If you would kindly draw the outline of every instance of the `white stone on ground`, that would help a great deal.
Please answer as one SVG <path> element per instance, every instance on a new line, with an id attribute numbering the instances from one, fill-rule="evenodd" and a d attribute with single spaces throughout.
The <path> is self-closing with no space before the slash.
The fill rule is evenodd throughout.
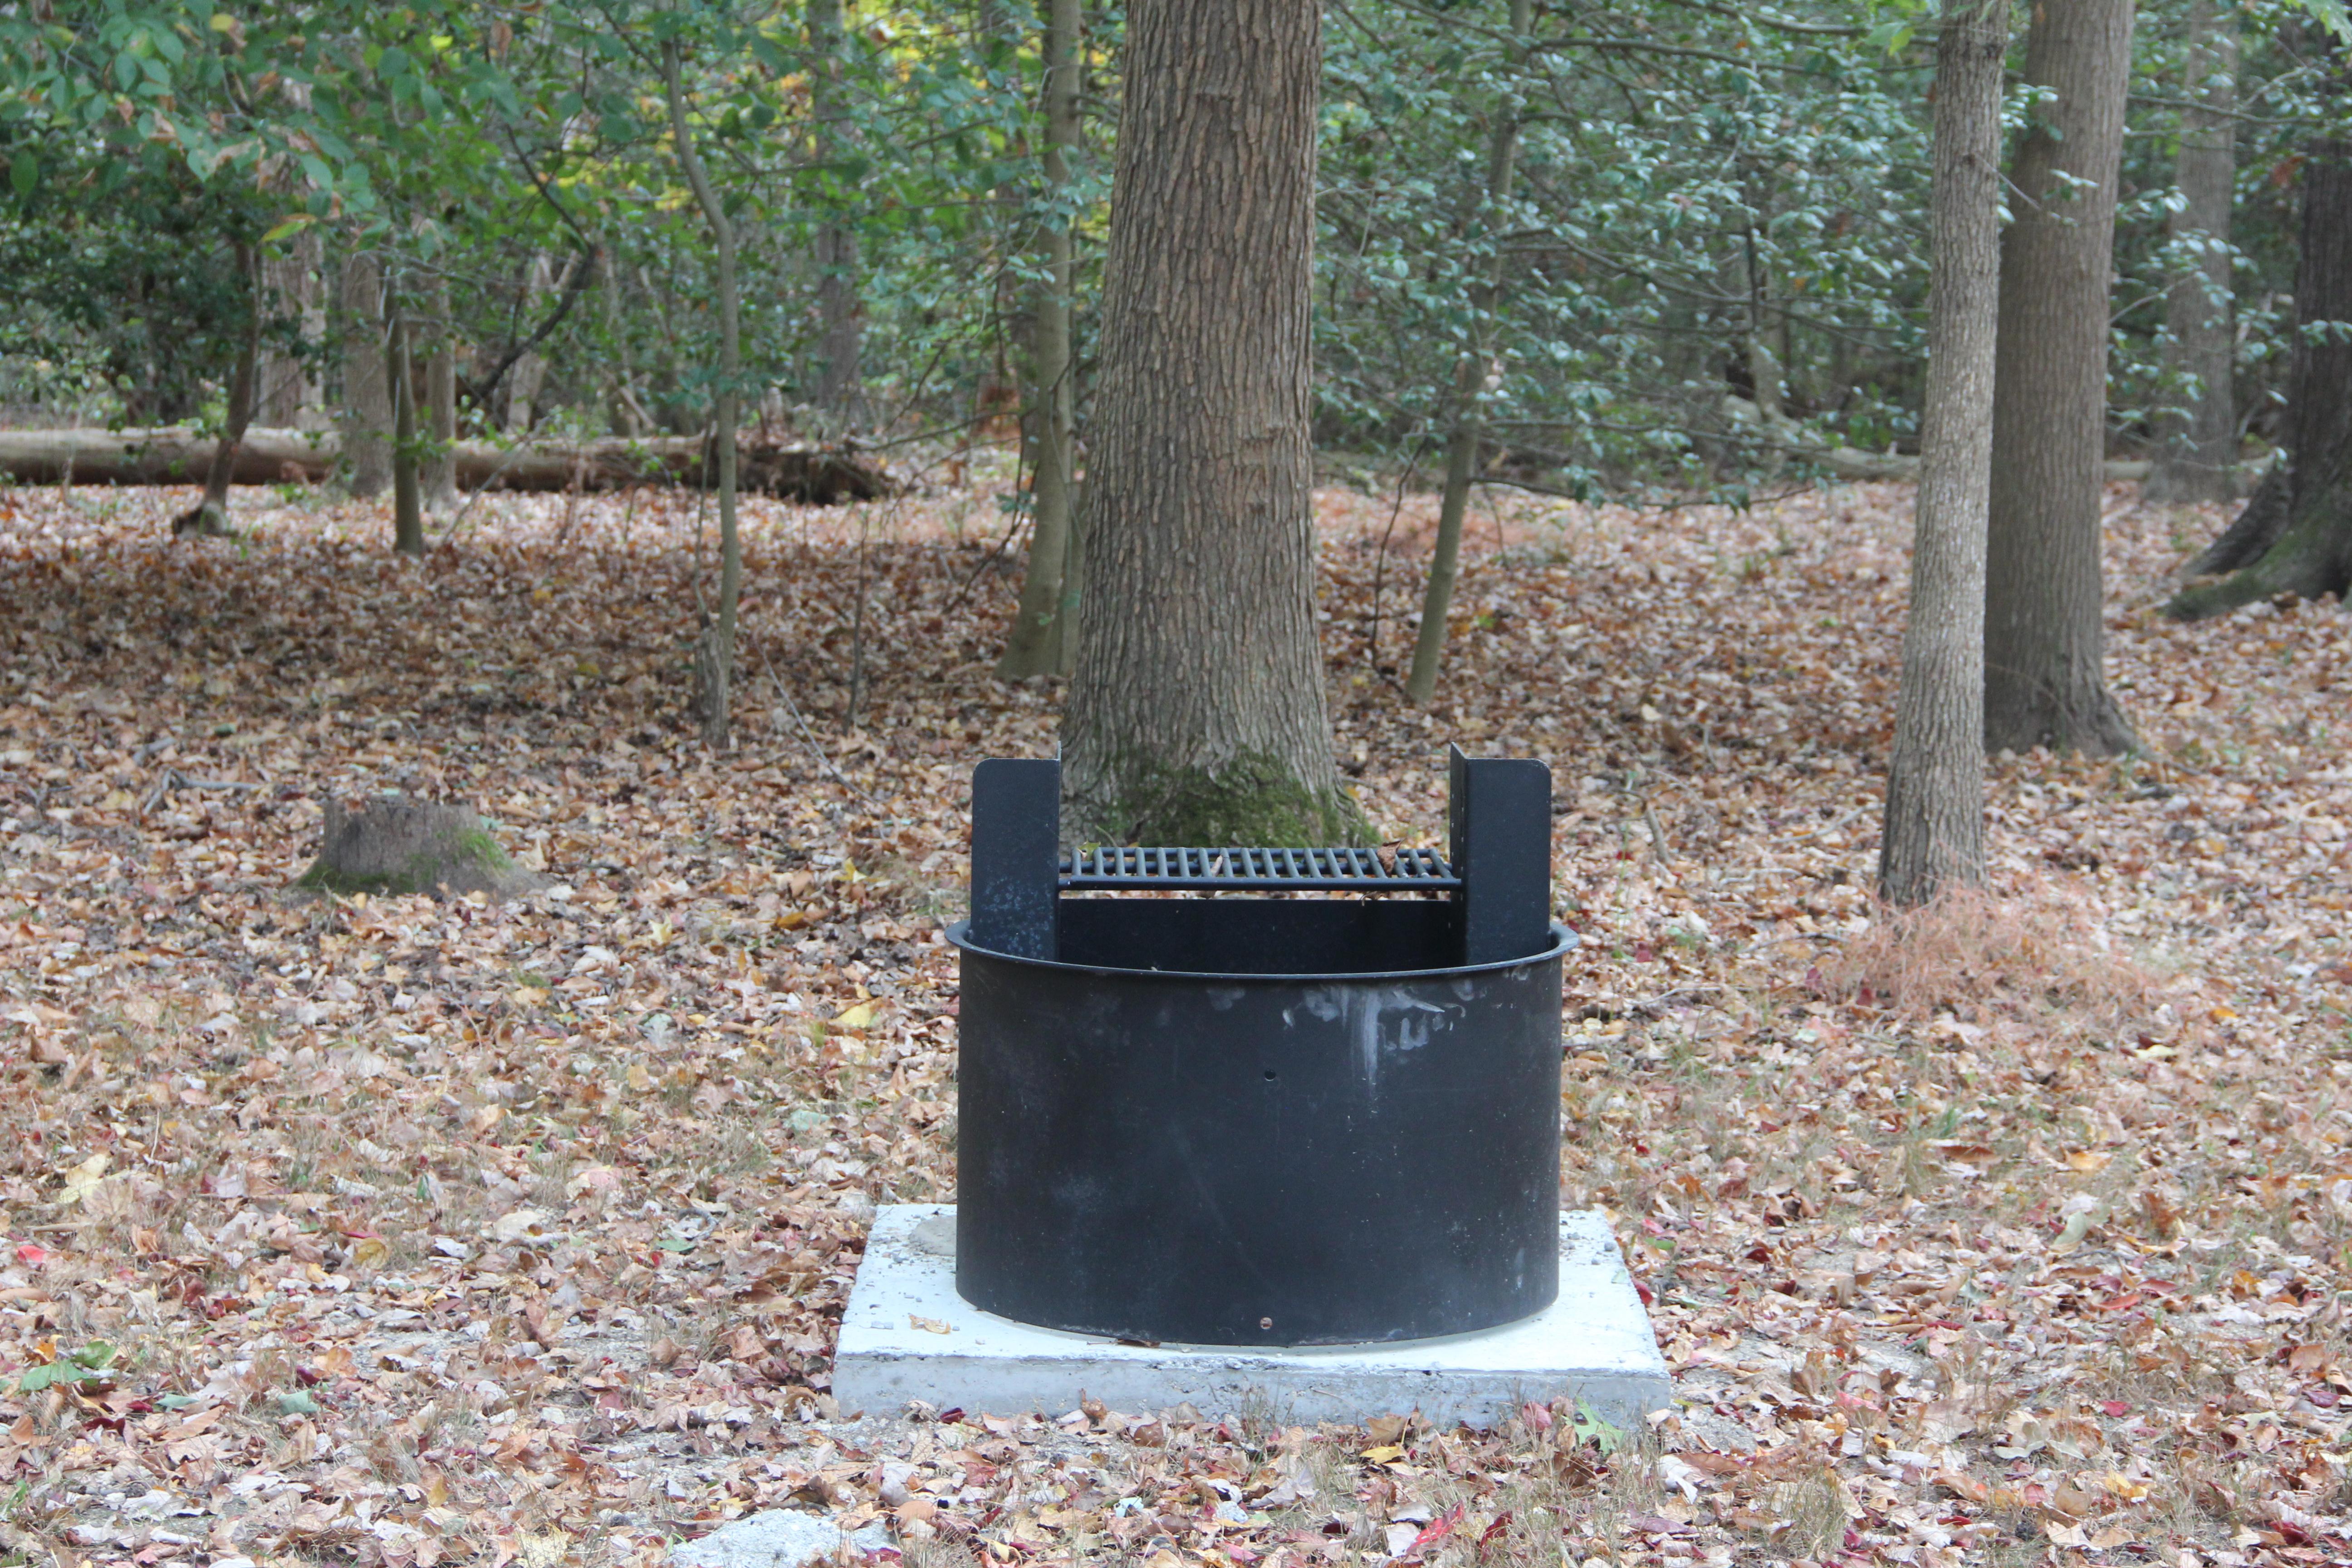
<path id="1" fill-rule="evenodd" d="M 673 1547 L 667 1556 L 671 1568 L 805 1568 L 809 1563 L 830 1561 L 845 1542 L 854 1552 L 881 1552 L 890 1545 L 886 1530 L 877 1523 L 846 1534 L 836 1522 L 817 1515 L 795 1510 L 769 1510 L 740 1518 L 705 1536 Z"/>

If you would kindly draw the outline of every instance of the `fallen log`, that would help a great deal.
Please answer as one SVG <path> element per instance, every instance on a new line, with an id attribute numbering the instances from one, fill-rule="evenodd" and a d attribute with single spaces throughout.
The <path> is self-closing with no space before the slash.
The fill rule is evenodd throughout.
<path id="1" fill-rule="evenodd" d="M 1839 479 L 1858 481 L 1916 481 L 1919 477 L 1921 459 L 1916 455 L 1894 453 L 1872 453 L 1843 447 L 1833 448 L 1786 447 L 1796 459 L 1815 464 Z M 2103 465 L 2104 479 L 2110 481 L 2144 480 L 2152 466 L 2147 460 L 2108 459 Z"/>
<path id="2" fill-rule="evenodd" d="M 706 437 L 666 437 L 644 439 L 603 438 L 581 442 L 530 442 L 509 447 L 487 442 L 459 441 L 454 447 L 457 480 L 463 489 L 526 491 L 606 490 L 641 484 L 698 487 L 706 484 Z M 0 430 L 0 477 L 32 484 L 179 485 L 202 483 L 216 444 L 179 426 L 120 430 Z M 739 479 L 743 491 L 822 504 L 879 499 L 891 484 L 880 462 L 851 450 L 739 437 Z M 233 483 L 322 482 L 335 470 L 342 446 L 337 432 L 256 427 L 247 429 L 236 455 Z"/>

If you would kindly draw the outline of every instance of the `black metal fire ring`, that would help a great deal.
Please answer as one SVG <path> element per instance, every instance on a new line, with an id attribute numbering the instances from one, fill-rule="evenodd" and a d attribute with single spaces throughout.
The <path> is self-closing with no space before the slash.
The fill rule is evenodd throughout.
<path id="1" fill-rule="evenodd" d="M 1549 778 L 1539 763 L 1474 762 L 1454 753 L 1453 854 L 1397 868 L 1251 861 L 1294 851 L 1181 851 L 1171 865 L 1094 868 L 1055 850 L 1055 764 L 988 763 L 975 775 L 973 921 L 950 931 L 961 957 L 957 1289 L 975 1305 L 1028 1323 L 1140 1341 L 1264 1346 L 1395 1341 L 1486 1329 L 1540 1312 L 1557 1295 L 1560 958 L 1576 939 L 1549 921 Z M 1190 870 L 1189 888 L 1292 893 L 1318 881 L 1408 897 L 1126 898 L 1065 894 L 1171 886 Z M 1184 856 L 1243 857 L 1207 867 Z"/>

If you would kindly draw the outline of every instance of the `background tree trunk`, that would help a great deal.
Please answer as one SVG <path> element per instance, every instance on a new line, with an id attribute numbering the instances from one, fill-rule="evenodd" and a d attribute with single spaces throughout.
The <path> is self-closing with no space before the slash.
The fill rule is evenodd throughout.
<path id="1" fill-rule="evenodd" d="M 393 379 L 394 430 L 391 467 L 394 502 L 394 549 L 397 553 L 421 558 L 425 549 L 418 454 L 418 427 L 416 416 L 415 349 L 409 326 L 396 300 L 388 296 L 386 337 Z"/>
<path id="2" fill-rule="evenodd" d="M 547 360 L 535 347 L 520 353 L 508 375 L 503 428 L 512 436 L 527 435 L 531 427 L 547 373 Z M 519 320 L 535 320 L 543 300 L 553 290 L 554 279 L 545 253 L 534 252 L 523 285 L 524 299 Z"/>
<path id="3" fill-rule="evenodd" d="M 1301 844 L 1360 839 L 1362 821 L 1333 767 L 1314 597 L 1310 449 L 1310 310 L 1320 27 L 1317 0 L 1136 0 L 1128 12 L 1125 99 L 1114 179 L 1099 374 L 1090 425 L 1081 639 L 1065 731 L 1066 829 L 1076 838 L 1115 842 Z"/>
<path id="4" fill-rule="evenodd" d="M 2137 735 L 2104 685 L 2101 578 L 2101 501 L 2112 241 L 2133 17 L 2132 0 L 2037 0 L 2026 53 L 2025 79 L 2053 91 L 2019 143 L 2011 176 L 2011 225 L 2002 245 L 1987 579 L 1985 741 L 1989 750 L 2042 745 L 2103 754 L 2136 748 Z"/>
<path id="5" fill-rule="evenodd" d="M 2304 165 L 2304 204 L 2295 300 L 2298 331 L 2291 370 L 2286 469 L 2276 491 L 2267 481 L 2214 551 L 2277 514 L 2256 513 L 2266 500 L 2284 516 L 2271 541 L 2251 563 L 2226 579 L 2187 588 L 2166 609 L 2176 619 L 2198 619 L 2272 596 L 2352 595 L 2352 141 L 2330 136 L 2314 142 Z M 2348 90 L 2341 48 L 2328 83 L 2328 97 L 2339 106 Z"/>
<path id="6" fill-rule="evenodd" d="M 727 745 L 730 736 L 732 664 L 740 596 L 741 558 L 738 528 L 736 428 L 740 374 L 740 321 L 734 229 L 698 156 L 686 115 L 678 46 L 674 38 L 664 43 L 663 62 L 669 115 L 677 159 L 711 229 L 716 249 L 716 287 L 720 321 L 720 354 L 715 402 L 715 442 L 720 540 L 720 581 L 716 618 L 703 628 L 697 665 L 697 696 L 704 743 L 716 749 Z"/>
<path id="7" fill-rule="evenodd" d="M 600 257 L 600 285 L 608 355 L 605 363 L 607 415 L 612 435 L 627 439 L 642 437 L 656 424 L 639 401 L 623 307 L 625 282 L 615 249 L 607 245 Z"/>
<path id="8" fill-rule="evenodd" d="M 391 431 L 394 415 L 384 337 L 386 311 L 382 276 L 374 258 L 356 249 L 344 258 L 341 269 L 341 291 L 344 320 L 341 423 L 350 494 L 363 499 L 380 494 L 391 479 Z"/>
<path id="9" fill-rule="evenodd" d="M 1507 88 L 1512 100 L 1494 110 L 1486 195 L 1491 250 L 1480 285 L 1472 291 L 1475 319 L 1470 340 L 1457 361 L 1453 400 L 1455 424 L 1449 438 L 1437 532 L 1413 659 L 1407 681 L 1407 697 L 1420 705 L 1433 697 L 1445 638 L 1466 505 L 1483 436 L 1480 405 L 1496 341 L 1494 314 L 1500 301 L 1505 256 L 1502 247 L 1503 205 L 1508 201 L 1514 183 L 1519 132 L 1517 86 Z M 1532 25 L 1532 0 L 1510 0 L 1510 25 L 1514 39 L 1508 58 L 1516 72 Z"/>
<path id="10" fill-rule="evenodd" d="M 425 433 L 429 440 L 419 457 L 419 478 L 424 505 L 436 513 L 445 513 L 456 505 L 454 447 L 456 434 L 456 353 L 454 321 L 446 280 L 436 280 L 428 296 L 428 316 L 423 324 Z"/>
<path id="11" fill-rule="evenodd" d="M 173 537 L 194 534 L 223 536 L 228 532 L 228 502 L 238 451 L 257 400 L 259 352 L 265 314 L 264 285 L 256 251 L 242 241 L 234 242 L 238 275 L 245 285 L 248 318 L 226 397 L 224 426 L 207 470 L 205 491 L 197 505 L 173 520 Z"/>
<path id="12" fill-rule="evenodd" d="M 1055 214 L 1046 224 L 1042 249 L 1047 277 L 1034 303 L 1032 398 L 1035 429 L 1032 541 L 1018 611 L 996 673 L 1006 679 L 1069 670 L 1077 640 L 1069 632 L 1077 614 L 1072 522 L 1075 488 L 1075 401 L 1072 319 L 1073 241 L 1070 221 L 1061 210 L 1070 176 L 1068 153 L 1079 144 L 1081 0 L 1045 0 L 1041 54 L 1045 68 L 1045 196 Z"/>
<path id="13" fill-rule="evenodd" d="M 1948 887 L 1980 884 L 1984 876 L 1983 617 L 2000 259 L 2000 110 L 2007 34 L 2007 0 L 1947 0 L 1938 40 L 1934 106 L 1930 298 L 1920 483 L 1916 503 L 1910 607 L 1904 636 L 1902 675 L 1887 789 L 1879 879 L 1881 897 L 1901 907 L 1924 905 Z"/>
<path id="14" fill-rule="evenodd" d="M 265 256 L 260 265 L 268 331 L 257 361 L 256 423 L 271 427 L 316 427 L 320 392 L 309 362 L 290 349 L 285 341 L 289 329 L 306 344 L 316 344 L 324 338 L 324 320 L 320 294 L 321 245 L 317 228 L 311 226 L 296 234 L 283 255 Z"/>
<path id="15" fill-rule="evenodd" d="M 2186 385 L 2184 407 L 2166 411 L 2158 420 L 2158 448 L 2145 493 L 2152 500 L 2186 503 L 2226 500 L 2237 493 L 2231 230 L 2234 195 L 2234 123 L 2238 37 L 2234 7 L 2207 0 L 2190 0 L 2184 91 L 2200 105 L 2183 113 L 2176 178 L 2185 205 L 2169 220 L 2175 242 L 2196 249 L 2197 266 L 2174 282 L 2168 300 L 2168 366 Z"/>
<path id="16" fill-rule="evenodd" d="M 840 197 L 835 194 L 827 197 L 828 216 L 818 226 L 814 241 L 819 331 L 814 401 L 827 440 L 862 425 L 866 419 L 861 366 L 864 312 L 858 289 L 859 246 L 856 232 L 839 214 Z M 845 154 L 852 137 L 845 103 L 842 58 L 845 47 L 841 0 L 810 0 L 807 27 L 812 60 L 811 84 L 815 156 L 820 165 L 830 165 Z M 837 192 L 851 184 L 827 174 Z"/>

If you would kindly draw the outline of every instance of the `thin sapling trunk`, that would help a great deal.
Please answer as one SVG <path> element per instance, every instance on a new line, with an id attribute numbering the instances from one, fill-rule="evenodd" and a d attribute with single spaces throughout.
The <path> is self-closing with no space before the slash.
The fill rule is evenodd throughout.
<path id="1" fill-rule="evenodd" d="M 1490 217 L 1489 251 L 1483 278 L 1472 292 L 1476 319 L 1470 342 L 1457 362 L 1454 389 L 1454 424 L 1449 438 L 1439 522 L 1407 692 L 1412 702 L 1425 705 L 1433 694 L 1445 639 L 1467 501 L 1483 438 L 1481 403 L 1496 340 L 1495 314 L 1500 304 L 1504 266 L 1500 216 L 1513 187 L 1519 136 L 1519 110 L 1515 100 L 1497 112 L 1491 138 L 1486 195 Z M 1521 62 L 1532 24 L 1532 0 L 1512 0 L 1510 59 L 1514 71 Z"/>
<path id="2" fill-rule="evenodd" d="M 705 629 L 698 695 L 704 742 L 714 749 L 729 742 L 730 687 L 740 583 L 740 553 L 737 515 L 737 426 L 740 372 L 740 323 L 734 231 L 695 147 L 686 114 L 678 45 L 672 39 L 664 42 L 662 58 L 668 110 L 677 160 L 712 232 L 716 252 L 715 279 L 720 319 L 720 355 L 714 411 L 714 434 L 720 541 L 720 581 L 716 624 Z"/>

